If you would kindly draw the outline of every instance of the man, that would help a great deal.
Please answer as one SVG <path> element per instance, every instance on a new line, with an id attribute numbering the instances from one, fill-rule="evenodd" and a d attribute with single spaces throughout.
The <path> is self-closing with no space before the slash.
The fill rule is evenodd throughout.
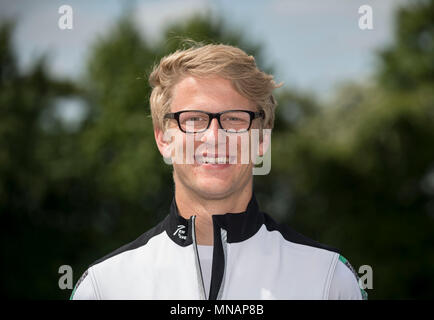
<path id="1" fill-rule="evenodd" d="M 272 92 L 277 86 L 271 77 L 258 69 L 252 56 L 235 47 L 223 45 L 205 45 L 178 51 L 162 59 L 150 76 L 150 83 L 153 88 L 150 100 L 156 143 L 163 158 L 172 160 L 175 193 L 169 213 L 164 220 L 132 242 L 122 247 L 91 265 L 78 282 L 71 297 L 75 299 L 363 299 L 365 294 L 359 287 L 356 274 L 350 265 L 335 249 L 322 245 L 299 234 L 288 227 L 277 224 L 270 216 L 260 211 L 253 190 L 253 158 L 246 162 L 240 161 L 246 149 L 254 150 L 252 158 L 264 155 L 271 141 L 262 135 L 255 147 L 253 140 L 242 139 L 253 132 L 273 128 L 275 103 Z M 235 149 L 227 143 L 235 136 Z"/>

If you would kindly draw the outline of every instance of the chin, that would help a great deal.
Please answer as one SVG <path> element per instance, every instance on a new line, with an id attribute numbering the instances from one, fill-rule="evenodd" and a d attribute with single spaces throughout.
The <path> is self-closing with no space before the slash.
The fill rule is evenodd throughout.
<path id="1" fill-rule="evenodd" d="M 217 178 L 213 179 L 202 179 L 196 182 L 197 193 L 202 195 L 207 198 L 212 199 L 220 199 L 225 197 L 230 194 L 233 189 L 234 189 L 232 185 L 228 184 L 229 181 L 223 181 Z"/>
<path id="2" fill-rule="evenodd" d="M 207 168 L 200 166 L 194 166 L 192 171 L 192 166 L 175 166 L 174 174 L 175 181 L 184 186 L 203 198 L 213 200 L 219 200 L 227 197 L 241 188 L 247 183 L 249 179 L 245 171 L 246 170 L 251 172 L 251 167 L 237 166 L 233 166 L 221 170 L 220 169 Z"/>

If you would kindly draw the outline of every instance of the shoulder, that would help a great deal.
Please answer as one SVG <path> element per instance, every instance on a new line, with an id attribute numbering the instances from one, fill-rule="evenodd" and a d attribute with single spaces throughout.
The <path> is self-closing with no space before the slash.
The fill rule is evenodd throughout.
<path id="1" fill-rule="evenodd" d="M 324 244 L 318 242 L 298 232 L 286 225 L 276 223 L 269 215 L 265 214 L 265 225 L 268 231 L 278 231 L 284 239 L 289 243 L 298 245 L 304 249 L 308 261 L 312 262 L 325 261 L 324 266 L 331 269 L 331 276 L 330 287 L 328 297 L 330 299 L 362 300 L 367 300 L 367 293 L 359 285 L 359 279 L 358 275 L 350 263 L 340 252 L 337 248 Z"/>
<path id="2" fill-rule="evenodd" d="M 284 224 L 280 224 L 273 220 L 269 215 L 264 213 L 264 223 L 267 230 L 271 232 L 275 231 L 279 232 L 286 241 L 308 247 L 311 249 L 322 249 L 327 251 L 331 253 L 335 253 L 339 254 L 339 250 L 333 247 L 316 241 L 298 232 L 289 226 Z"/>
<path id="3" fill-rule="evenodd" d="M 367 300 L 367 293 L 359 287 L 359 278 L 356 272 L 348 260 L 343 256 L 337 248 L 324 244 L 318 242 L 297 232 L 289 226 L 276 223 L 269 215 L 265 214 L 265 224 L 268 231 L 278 231 L 284 239 L 291 243 L 302 245 L 308 255 L 313 256 L 324 255 L 330 257 L 330 262 L 329 266 L 334 266 L 334 271 L 332 267 L 332 274 L 329 293 L 329 299 L 359 299 Z"/>
<path id="4" fill-rule="evenodd" d="M 165 231 L 164 224 L 164 220 L 157 225 L 144 233 L 134 240 L 122 246 L 92 263 L 89 268 L 101 263 L 111 258 L 121 254 L 147 245 L 149 241 L 153 238 L 158 236 Z"/>
<path id="5" fill-rule="evenodd" d="M 125 271 L 125 266 L 132 265 L 129 263 L 125 263 L 134 258 L 134 253 L 138 249 L 147 248 L 147 244 L 153 239 L 157 238 L 165 231 L 164 220 L 159 224 L 145 232 L 133 241 L 122 246 L 92 263 L 77 282 L 71 295 L 71 300 L 76 300 L 80 299 L 89 300 L 99 299 L 97 275 L 103 273 L 101 274 L 113 275 L 118 272 Z M 136 254 L 135 255 L 146 258 L 146 255 Z M 124 266 L 124 268 L 119 268 L 119 266 Z M 143 252 L 139 250 L 141 254 Z"/>
<path id="6" fill-rule="evenodd" d="M 367 292 L 360 288 L 359 283 L 359 278 L 356 272 L 352 266 L 346 258 L 340 255 L 334 273 L 330 287 L 329 294 L 329 300 L 367 300 Z"/>

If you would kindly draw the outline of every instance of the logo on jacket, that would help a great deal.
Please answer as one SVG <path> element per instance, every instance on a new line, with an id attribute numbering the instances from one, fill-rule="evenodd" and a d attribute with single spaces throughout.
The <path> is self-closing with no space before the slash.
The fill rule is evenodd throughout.
<path id="1" fill-rule="evenodd" d="M 173 233 L 174 237 L 176 235 L 178 235 L 179 238 L 185 240 L 186 238 L 185 232 L 187 232 L 183 229 L 185 229 L 185 225 L 178 225 L 177 230 Z"/>

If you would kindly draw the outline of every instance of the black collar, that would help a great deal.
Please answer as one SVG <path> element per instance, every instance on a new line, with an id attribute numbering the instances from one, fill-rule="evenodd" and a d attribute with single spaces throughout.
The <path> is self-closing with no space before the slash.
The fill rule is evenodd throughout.
<path id="1" fill-rule="evenodd" d="M 254 193 L 253 193 L 245 211 L 237 213 L 214 214 L 212 216 L 214 231 L 218 228 L 226 230 L 228 243 L 241 242 L 251 237 L 257 232 L 264 222 L 264 214 L 259 209 Z M 175 197 L 173 197 L 169 215 L 166 217 L 165 226 L 166 231 L 171 239 L 178 244 L 182 246 L 186 246 L 192 244 L 192 218 L 188 219 L 183 218 L 179 213 L 176 203 Z"/>

